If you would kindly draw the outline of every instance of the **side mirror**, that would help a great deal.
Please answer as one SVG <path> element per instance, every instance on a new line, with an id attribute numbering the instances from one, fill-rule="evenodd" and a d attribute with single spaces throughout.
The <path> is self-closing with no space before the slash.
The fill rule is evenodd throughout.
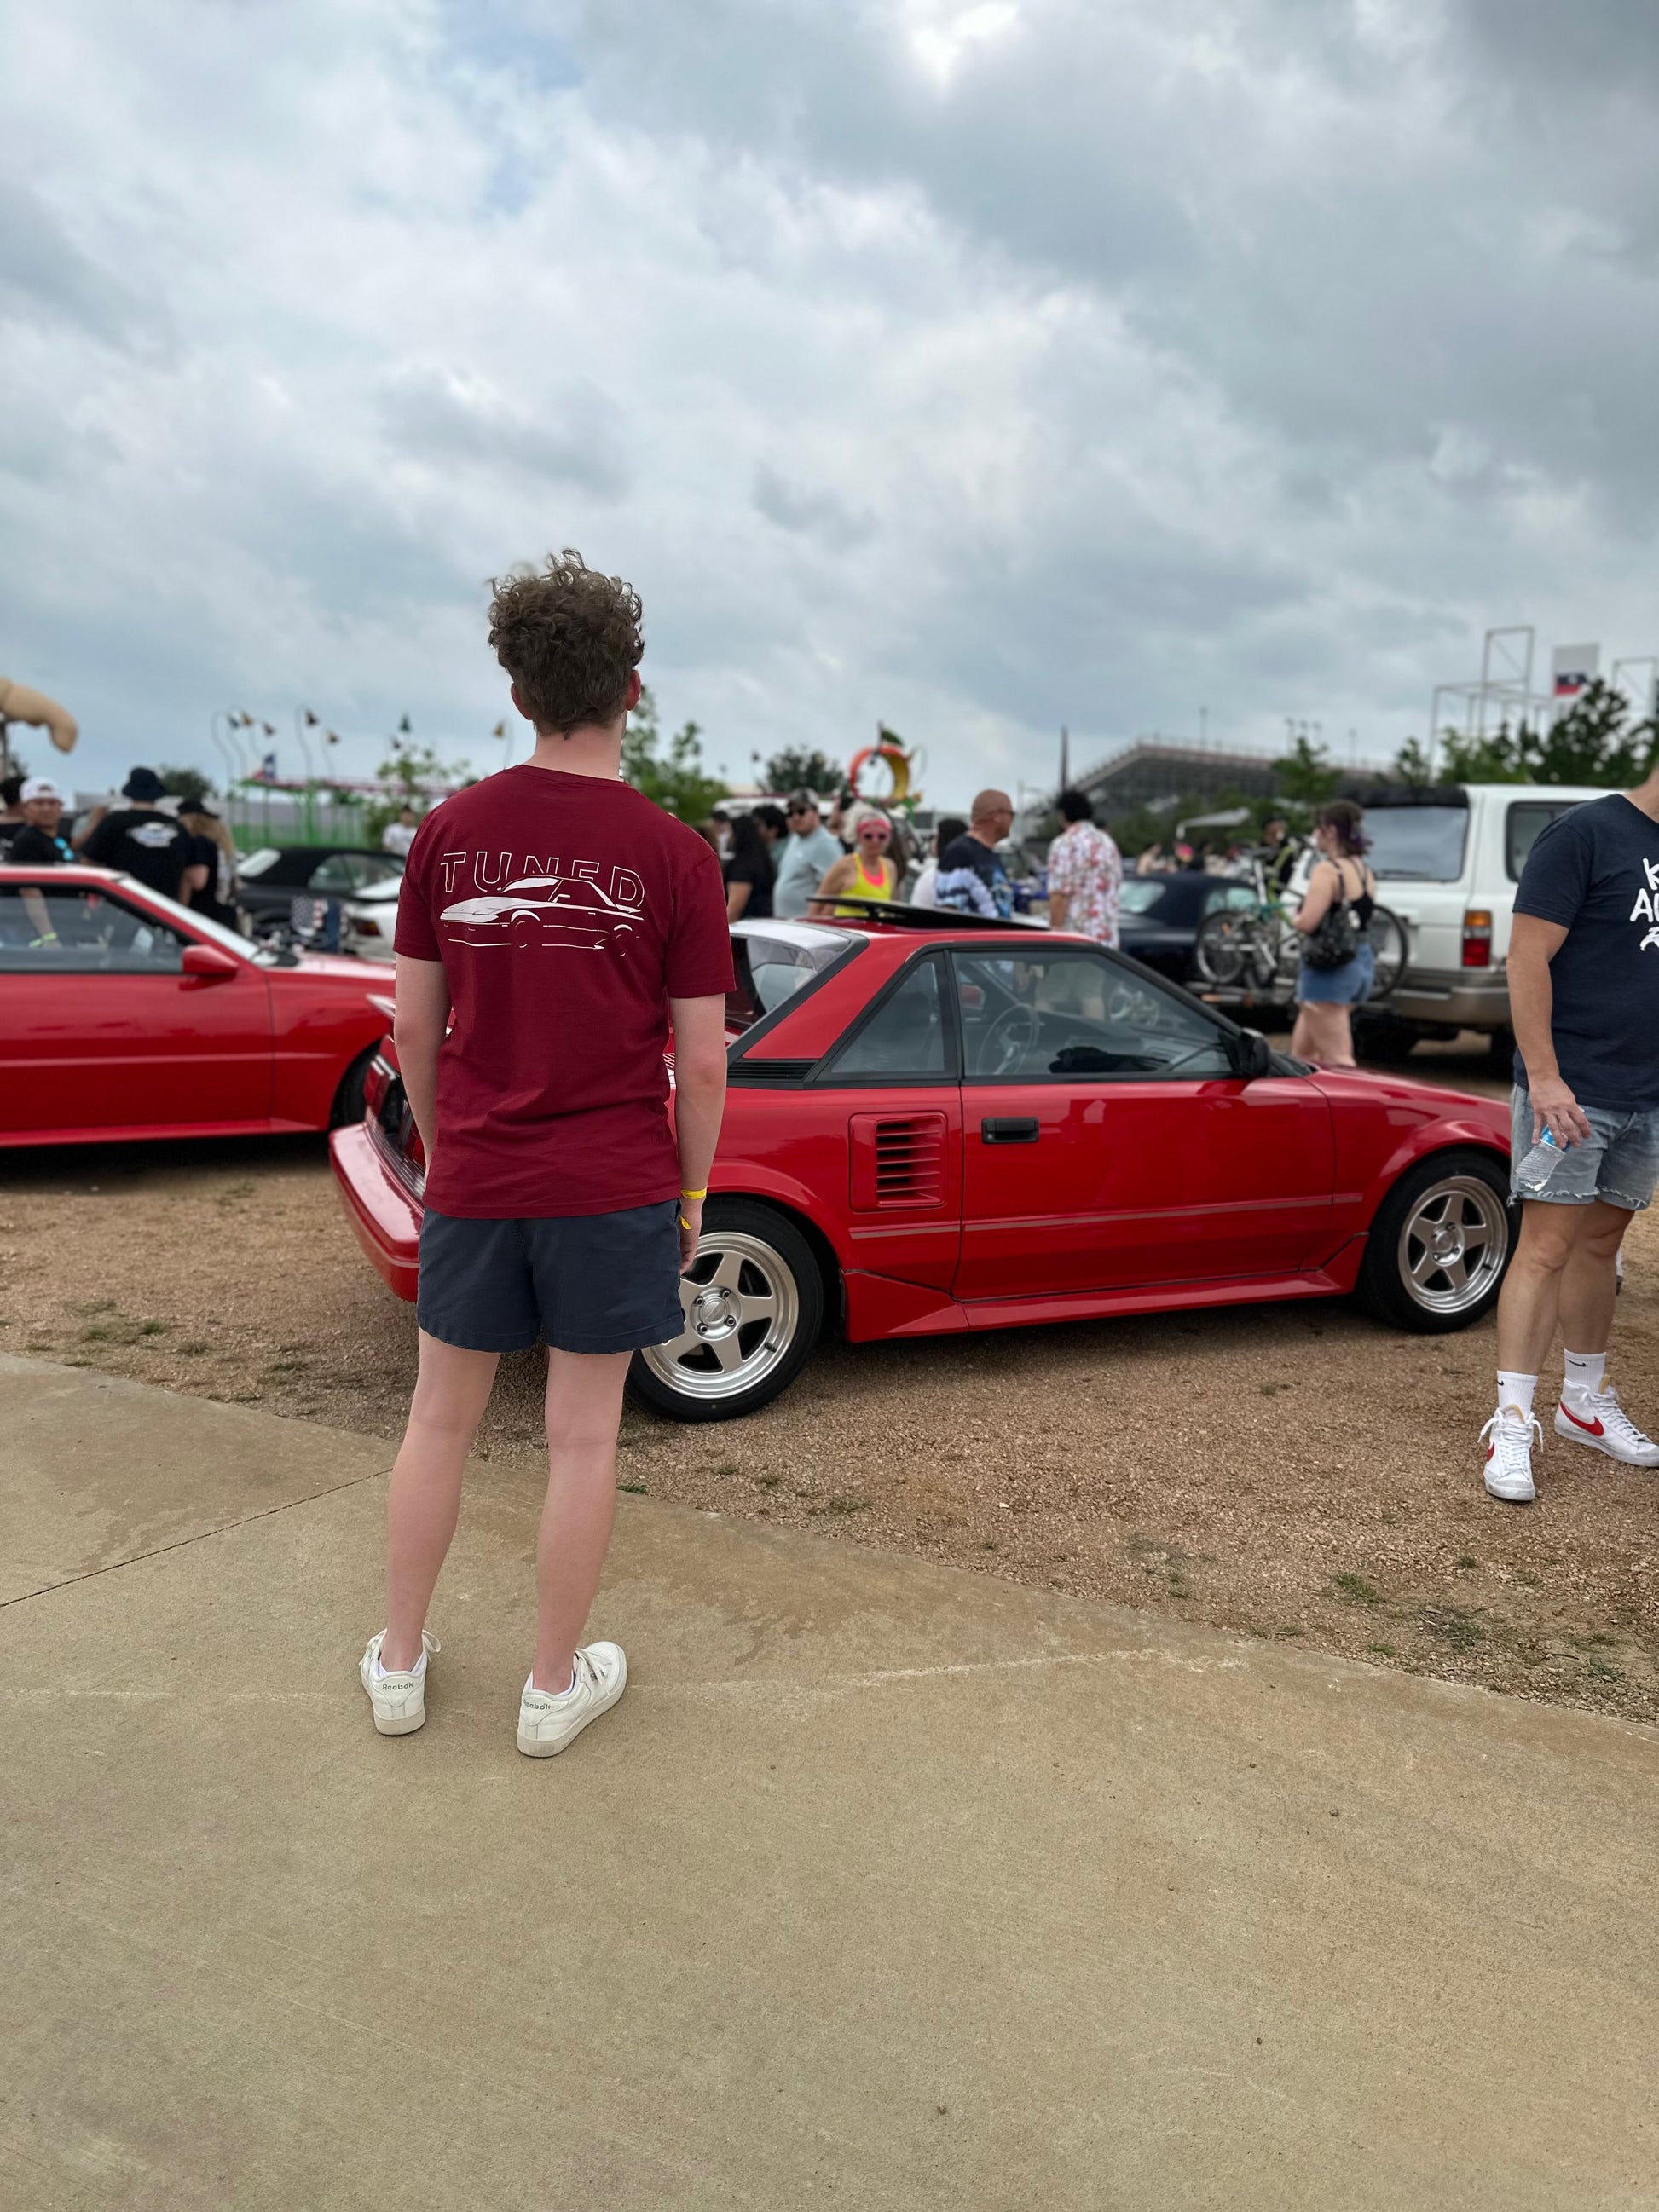
<path id="1" fill-rule="evenodd" d="M 234 957 L 217 947 L 202 944 L 186 944 L 182 953 L 181 971 L 185 980 L 201 985 L 222 982 L 234 979 L 241 965 Z"/>
<path id="2" fill-rule="evenodd" d="M 1258 1030 L 1244 1029 L 1240 1032 L 1235 1055 L 1236 1073 L 1245 1080 L 1257 1079 L 1272 1073 L 1273 1053 L 1267 1039 Z"/>

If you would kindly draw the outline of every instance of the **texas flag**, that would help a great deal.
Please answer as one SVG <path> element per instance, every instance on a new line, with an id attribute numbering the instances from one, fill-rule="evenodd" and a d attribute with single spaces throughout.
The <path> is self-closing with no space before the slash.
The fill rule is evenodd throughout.
<path id="1" fill-rule="evenodd" d="M 1553 657 L 1553 693 L 1557 701 L 1571 701 L 1578 697 L 1595 679 L 1599 671 L 1600 647 L 1596 643 L 1555 648 Z"/>

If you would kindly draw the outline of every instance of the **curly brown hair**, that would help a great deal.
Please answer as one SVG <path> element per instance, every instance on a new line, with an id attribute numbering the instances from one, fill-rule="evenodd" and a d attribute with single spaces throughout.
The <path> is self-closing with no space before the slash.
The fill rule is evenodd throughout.
<path id="1" fill-rule="evenodd" d="M 589 569 L 576 550 L 566 548 L 539 572 L 524 568 L 493 580 L 489 641 L 538 731 L 568 732 L 578 725 L 613 722 L 624 708 L 629 678 L 643 655 L 640 596 L 624 580 Z"/>

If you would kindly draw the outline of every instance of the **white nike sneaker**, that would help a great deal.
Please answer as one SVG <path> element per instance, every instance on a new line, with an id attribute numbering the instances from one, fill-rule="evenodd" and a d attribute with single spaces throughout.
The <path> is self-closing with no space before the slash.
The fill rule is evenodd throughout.
<path id="1" fill-rule="evenodd" d="M 1484 1475 L 1485 1487 L 1491 1496 L 1504 1502 L 1529 1503 L 1537 1494 L 1532 1474 L 1531 1456 L 1534 1437 L 1541 1445 L 1541 1429 L 1535 1417 L 1518 1419 L 1501 1411 L 1494 1414 L 1480 1433 L 1486 1444 Z"/>
<path id="2" fill-rule="evenodd" d="M 529 1757 L 549 1757 L 562 1752 L 583 1729 L 617 1703 L 626 1687 L 627 1665 L 623 1650 L 615 1643 L 600 1641 L 578 1650 L 574 1656 L 573 1691 L 560 1698 L 538 1690 L 527 1682 L 521 1698 L 517 1735 L 517 1748 Z"/>
<path id="3" fill-rule="evenodd" d="M 1659 1446 L 1646 1436 L 1623 1410 L 1616 1389 L 1609 1384 L 1601 1393 L 1573 1392 L 1571 1405 L 1565 1395 L 1558 1406 L 1553 1425 L 1557 1435 L 1601 1452 L 1626 1464 L 1659 1468 Z"/>
<path id="4" fill-rule="evenodd" d="M 428 1663 L 416 1670 L 376 1674 L 376 1664 L 386 1631 L 382 1630 L 370 1638 L 360 1667 L 360 1678 L 373 1706 L 375 1729 L 383 1735 L 396 1735 L 419 1730 L 425 1720 L 424 1692 L 430 1658 L 441 1649 L 437 1638 L 422 1631 L 423 1654 Z"/>

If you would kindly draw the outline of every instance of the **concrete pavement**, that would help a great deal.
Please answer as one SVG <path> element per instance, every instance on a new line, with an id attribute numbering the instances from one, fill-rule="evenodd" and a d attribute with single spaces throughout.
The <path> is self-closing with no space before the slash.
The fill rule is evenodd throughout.
<path id="1" fill-rule="evenodd" d="M 1632 1725 L 1528 1705 L 629 1498 L 594 1627 L 628 1644 L 633 1680 L 623 1705 L 556 1762 L 519 1758 L 512 1729 L 530 1642 L 534 1470 L 496 1461 L 477 1468 L 433 1622 L 444 1641 L 422 1735 L 376 1739 L 354 1669 L 376 1606 L 385 1444 L 69 1369 L 0 1358 L 0 2207 L 505 2212 L 557 2208 L 1123 2208 L 1123 2212 L 1649 2207 L 1659 2203 L 1652 2067 L 1659 2009 L 1652 1905 L 1659 1737 Z"/>

